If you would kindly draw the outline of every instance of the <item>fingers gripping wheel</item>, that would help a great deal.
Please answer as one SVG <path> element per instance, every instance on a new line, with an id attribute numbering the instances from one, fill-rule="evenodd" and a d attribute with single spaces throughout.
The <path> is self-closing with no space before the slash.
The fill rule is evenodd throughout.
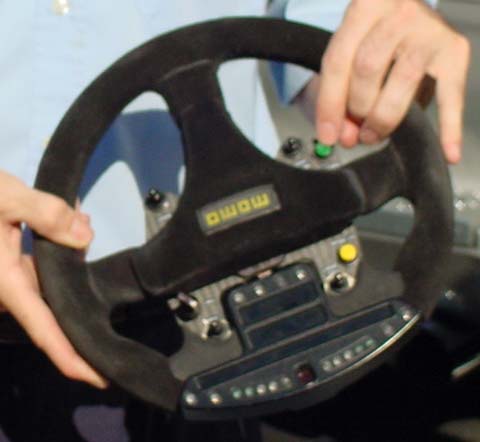
<path id="1" fill-rule="evenodd" d="M 237 129 L 225 109 L 216 74 L 219 64 L 226 60 L 249 57 L 292 62 L 317 71 L 330 35 L 318 29 L 278 20 L 249 18 L 214 21 L 188 27 L 156 38 L 123 57 L 97 78 L 75 102 L 58 127 L 43 158 L 35 186 L 64 198 L 73 206 L 86 164 L 102 134 L 125 105 L 144 91 L 153 90 L 163 95 L 183 134 L 187 173 L 185 189 L 173 218 L 162 231 L 141 248 L 127 250 L 88 265 L 79 253 L 39 238 L 34 241 L 43 291 L 61 325 L 77 349 L 99 371 L 130 392 L 150 402 L 171 410 L 177 407 L 185 380 L 172 373 L 170 361 L 163 355 L 117 334 L 110 324 L 111 311 L 118 305 L 143 299 L 147 296 L 169 296 L 194 290 L 261 262 L 303 247 L 336 234 L 346 228 L 356 216 L 370 212 L 393 197 L 402 195 L 411 200 L 416 209 L 415 225 L 398 258 L 396 292 L 382 296 L 377 294 L 392 287 L 379 284 L 361 287 L 345 301 L 331 301 L 338 316 L 360 312 L 395 296 L 426 314 L 430 313 L 439 295 L 442 277 L 452 240 L 452 207 L 449 177 L 437 139 L 421 111 L 414 107 L 394 135 L 392 144 L 386 149 L 337 170 L 323 171 L 300 170 L 270 159 L 254 147 Z M 238 203 L 260 190 L 268 202 L 257 206 L 257 211 L 228 222 L 208 218 L 211 209 L 230 201 Z M 347 376 L 335 375 L 336 390 L 366 371 L 356 364 Z M 194 408 L 200 396 L 186 393 L 188 407 Z M 264 406 L 250 407 L 250 414 L 274 410 Z M 218 407 L 220 403 L 213 390 L 209 390 L 211 402 Z M 328 389 L 330 380 L 326 379 L 324 384 L 310 390 Z M 289 395 L 302 398 L 303 391 L 298 390 Z M 276 396 L 279 404 L 286 394 Z"/>

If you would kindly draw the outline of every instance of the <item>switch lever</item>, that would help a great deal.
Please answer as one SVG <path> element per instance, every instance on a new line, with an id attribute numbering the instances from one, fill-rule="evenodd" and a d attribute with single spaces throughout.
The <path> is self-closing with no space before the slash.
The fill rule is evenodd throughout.
<path id="1" fill-rule="evenodd" d="M 189 321 L 194 319 L 198 316 L 200 309 L 200 304 L 196 298 L 192 296 L 180 292 L 177 296 L 177 305 L 174 310 L 176 315 L 183 321 Z"/>

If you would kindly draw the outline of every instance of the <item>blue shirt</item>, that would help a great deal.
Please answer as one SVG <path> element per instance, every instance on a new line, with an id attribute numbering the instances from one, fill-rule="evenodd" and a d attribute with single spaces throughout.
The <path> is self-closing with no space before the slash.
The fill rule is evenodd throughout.
<path id="1" fill-rule="evenodd" d="M 266 0 L 183 0 L 179 1 L 115 0 L 1 0 L 0 5 L 0 63 L 1 71 L 0 94 L 2 101 L 0 108 L 0 168 L 32 184 L 44 149 L 62 116 L 76 97 L 97 75 L 124 53 L 156 35 L 195 22 L 219 17 L 242 15 L 266 15 L 267 9 Z M 83 210 L 91 215 L 96 237 L 90 249 L 89 258 L 96 258 L 124 248 L 141 244 L 145 241 L 145 232 L 142 199 L 151 186 L 166 191 L 178 191 L 182 159 L 179 135 L 160 97 L 153 94 L 144 94 L 130 105 L 104 137 L 93 157 L 82 187 Z M 274 154 L 279 144 L 257 73 L 257 64 L 249 59 L 224 64 L 219 74 L 228 107 L 241 130 L 262 149 Z M 273 14 L 334 29 L 341 19 L 347 0 L 276 0 L 271 5 Z M 299 68 L 288 67 L 276 72 L 280 94 L 286 102 L 297 93 L 311 74 Z"/>
<path id="2" fill-rule="evenodd" d="M 0 0 L 0 122 L 0 168 L 32 184 L 42 155 L 50 137 L 62 116 L 81 91 L 103 70 L 124 53 L 158 34 L 195 22 L 224 16 L 263 15 L 267 13 L 267 0 Z M 104 137 L 91 160 L 81 191 L 84 211 L 91 214 L 96 238 L 90 250 L 90 259 L 145 242 L 144 216 L 141 202 L 149 187 L 156 187 L 165 191 L 178 191 L 181 180 L 182 159 L 180 137 L 160 97 L 146 93 L 133 102 L 116 121 Z M 251 59 L 226 63 L 219 73 L 227 105 L 239 127 L 250 139 L 267 152 L 275 153 L 279 143 L 257 73 L 257 64 Z M 320 26 L 331 30 L 337 28 L 348 0 L 275 0 L 271 6 L 272 14 Z M 75 413 L 74 421 L 85 440 L 128 441 L 122 426 L 122 411 L 101 407 L 94 410 L 82 408 Z M 283 66 L 275 73 L 282 99 L 290 101 L 312 74 L 301 69 Z M 6 441 L 0 429 L 0 441 Z"/>

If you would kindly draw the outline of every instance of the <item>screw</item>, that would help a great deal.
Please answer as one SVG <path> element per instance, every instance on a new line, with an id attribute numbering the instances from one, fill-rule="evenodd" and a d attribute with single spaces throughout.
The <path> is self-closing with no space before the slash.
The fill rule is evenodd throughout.
<path id="1" fill-rule="evenodd" d="M 240 304 L 244 302 L 245 300 L 245 295 L 241 292 L 235 292 L 233 295 L 234 302 L 238 304 Z"/>
<path id="2" fill-rule="evenodd" d="M 297 269 L 295 273 L 297 278 L 300 280 L 304 280 L 307 276 L 307 275 L 306 271 L 302 269 Z"/>
<path id="3" fill-rule="evenodd" d="M 408 309 L 405 309 L 402 313 L 402 319 L 406 322 L 410 321 L 413 317 L 413 313 Z"/>
<path id="4" fill-rule="evenodd" d="M 257 296 L 261 296 L 265 294 L 265 290 L 263 286 L 259 285 L 255 285 L 254 287 L 254 291 Z"/>

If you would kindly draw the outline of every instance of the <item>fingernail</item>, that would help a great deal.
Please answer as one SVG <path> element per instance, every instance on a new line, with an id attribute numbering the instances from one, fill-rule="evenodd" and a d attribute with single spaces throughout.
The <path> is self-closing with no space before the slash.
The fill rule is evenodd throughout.
<path id="1" fill-rule="evenodd" d="M 350 148 L 354 147 L 357 144 L 358 140 L 358 132 L 355 131 L 350 125 L 346 124 L 344 124 L 340 137 L 340 142 L 343 147 Z"/>
<path id="2" fill-rule="evenodd" d="M 461 158 L 461 145 L 456 143 L 452 143 L 445 145 L 444 149 L 447 160 L 450 164 L 455 164 L 459 162 Z"/>
<path id="3" fill-rule="evenodd" d="M 380 139 L 377 133 L 372 130 L 368 128 L 362 128 L 360 134 L 360 139 L 363 144 L 373 144 L 377 143 L 381 140 Z"/>
<path id="4" fill-rule="evenodd" d="M 84 219 L 80 214 L 75 216 L 70 229 L 71 233 L 75 239 L 80 241 L 83 243 L 87 243 L 91 241 L 92 235 L 92 231 L 86 219 Z"/>
<path id="5" fill-rule="evenodd" d="M 78 359 L 78 367 L 81 372 L 83 376 L 84 381 L 100 389 L 105 389 L 109 386 L 109 382 L 90 367 L 83 359 Z"/>
<path id="6" fill-rule="evenodd" d="M 328 122 L 324 122 L 319 124 L 318 129 L 318 137 L 320 141 L 324 144 L 328 145 L 332 145 L 336 143 L 338 139 L 338 131 L 336 127 L 333 123 Z"/>
<path id="7" fill-rule="evenodd" d="M 108 388 L 109 384 L 107 380 L 98 375 L 93 375 L 89 377 L 88 382 L 95 387 L 99 389 L 104 390 Z"/>
<path id="8" fill-rule="evenodd" d="M 98 375 L 96 375 L 92 377 L 92 384 L 96 387 L 103 390 L 108 388 L 109 386 L 109 382 L 104 378 Z"/>

